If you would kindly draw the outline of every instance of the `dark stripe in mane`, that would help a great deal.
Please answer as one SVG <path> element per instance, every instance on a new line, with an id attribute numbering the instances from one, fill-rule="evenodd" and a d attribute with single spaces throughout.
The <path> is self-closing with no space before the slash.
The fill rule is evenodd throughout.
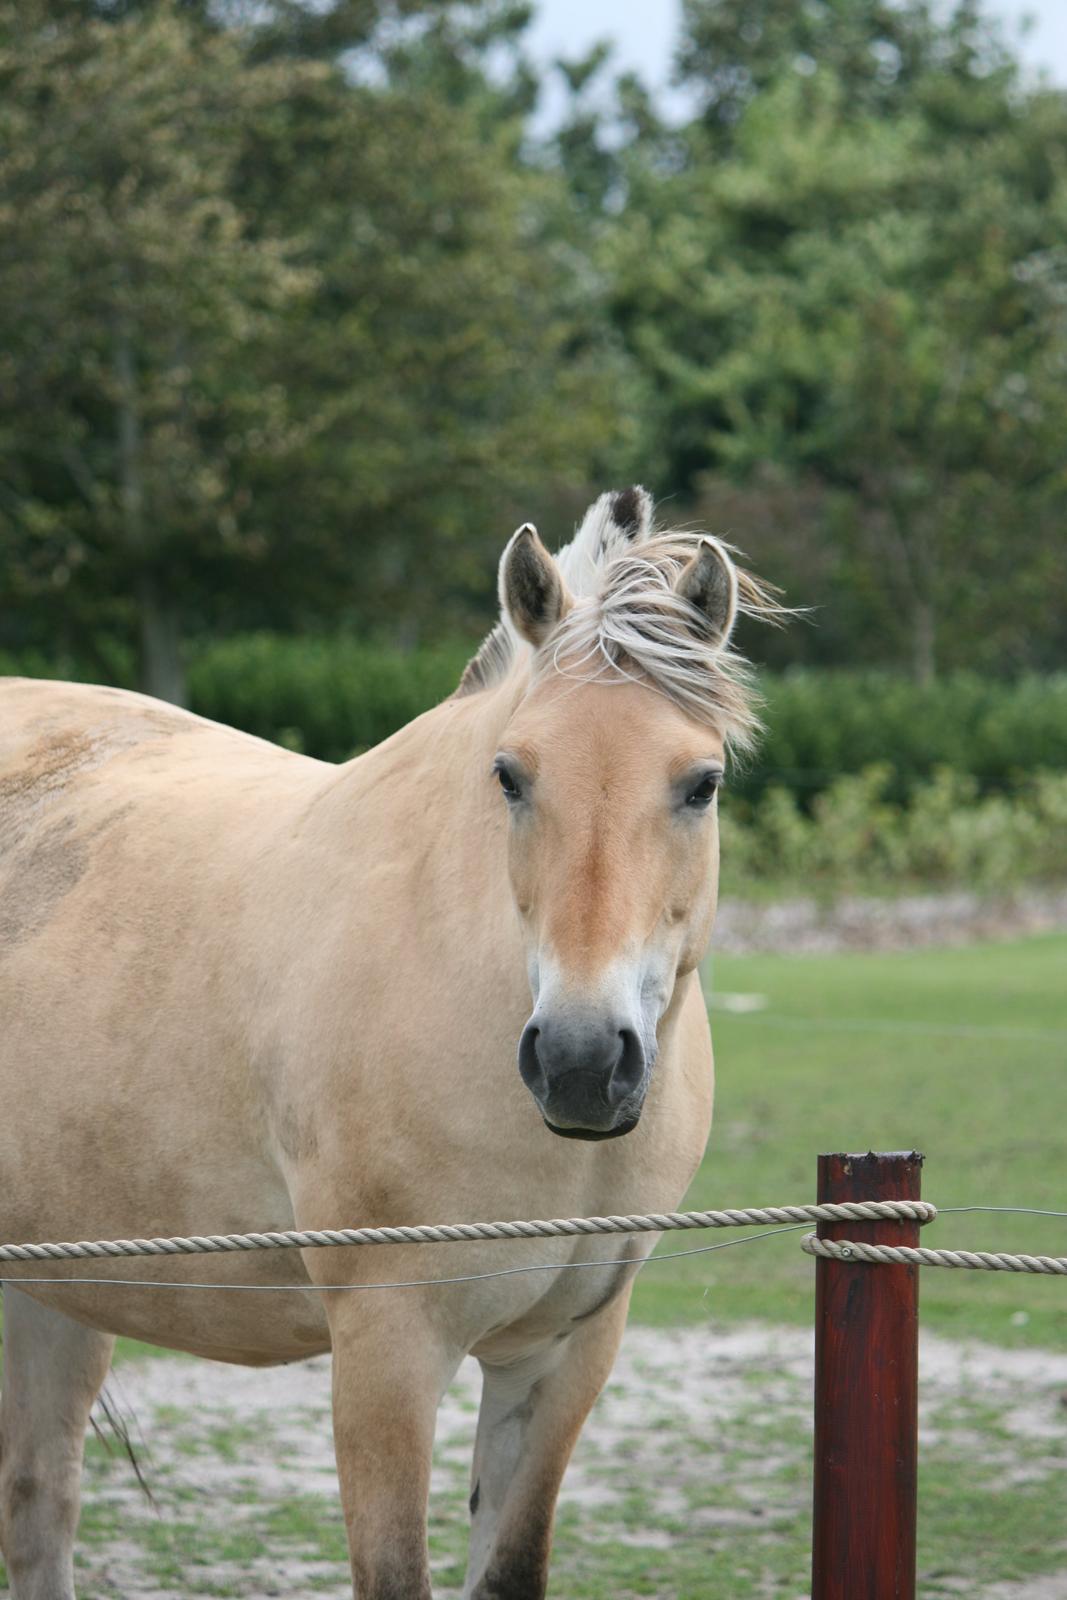
<path id="1" fill-rule="evenodd" d="M 759 729 L 758 702 L 749 666 L 728 644 L 734 601 L 740 614 L 779 624 L 791 615 L 774 590 L 735 563 L 729 545 L 693 528 L 653 532 L 651 496 L 637 486 L 605 493 L 590 507 L 573 539 L 557 556 L 561 578 L 575 601 L 529 661 L 534 680 L 555 672 L 577 681 L 641 681 L 665 695 L 695 720 L 715 727 L 736 752 L 751 746 Z M 520 640 L 510 622 L 503 616 L 464 672 L 455 696 L 474 694 L 503 680 L 516 663 Z M 731 606 L 720 631 L 708 630 L 708 607 L 717 596 L 692 598 L 678 589 L 683 576 L 706 546 L 718 555 Z"/>
<path id="2" fill-rule="evenodd" d="M 647 525 L 647 495 L 637 485 L 618 492 L 614 495 L 611 505 L 612 519 L 619 529 L 632 539 Z"/>

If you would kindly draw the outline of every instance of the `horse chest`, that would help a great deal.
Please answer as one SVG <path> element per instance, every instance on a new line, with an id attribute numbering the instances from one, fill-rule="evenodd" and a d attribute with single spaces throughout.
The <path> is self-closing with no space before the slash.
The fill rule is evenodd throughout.
<path id="1" fill-rule="evenodd" d="M 605 1238 L 583 1241 L 582 1253 L 556 1273 L 521 1274 L 515 1278 L 500 1280 L 492 1299 L 493 1321 L 472 1347 L 476 1354 L 495 1360 L 505 1360 L 532 1347 L 564 1339 L 609 1306 L 626 1290 L 650 1244 L 650 1240 Z M 542 1280 L 537 1290 L 531 1284 L 531 1279 Z"/>

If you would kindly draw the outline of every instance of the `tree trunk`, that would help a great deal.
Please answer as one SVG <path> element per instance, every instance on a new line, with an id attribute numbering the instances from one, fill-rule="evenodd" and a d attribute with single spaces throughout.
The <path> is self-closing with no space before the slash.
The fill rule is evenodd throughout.
<path id="1" fill-rule="evenodd" d="M 914 600 L 912 613 L 913 633 L 913 674 L 918 684 L 927 685 L 934 681 L 936 674 L 935 621 L 933 606 L 929 600 Z"/>
<path id="2" fill-rule="evenodd" d="M 177 609 L 169 603 L 154 574 L 145 570 L 138 579 L 137 590 L 140 629 L 139 636 L 139 688 L 145 693 L 181 706 L 187 703 L 185 674 L 180 645 L 180 627 Z"/>
<path id="3" fill-rule="evenodd" d="M 117 321 L 114 362 L 118 393 L 117 421 L 120 498 L 123 536 L 128 558 L 136 572 L 135 593 L 139 615 L 139 688 L 147 694 L 184 706 L 186 690 L 180 647 L 179 614 L 152 564 L 152 552 L 145 524 L 141 428 L 136 364 L 129 318 L 122 312 Z"/>

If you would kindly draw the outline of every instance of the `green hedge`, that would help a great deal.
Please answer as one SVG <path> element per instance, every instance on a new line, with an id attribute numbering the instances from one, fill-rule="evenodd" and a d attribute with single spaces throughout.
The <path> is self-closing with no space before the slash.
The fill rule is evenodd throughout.
<path id="1" fill-rule="evenodd" d="M 1027 774 L 1040 769 L 1067 770 L 1067 673 L 1002 681 L 957 673 L 924 686 L 891 674 L 804 671 L 763 678 L 767 735 L 748 771 L 736 775 L 733 787 L 756 798 L 770 785 L 783 785 L 806 803 L 831 786 L 837 777 L 873 766 L 887 766 L 886 791 L 890 798 L 904 800 L 918 781 L 928 779 L 941 767 L 972 775 L 982 793 L 1013 788 Z"/>
<path id="2" fill-rule="evenodd" d="M 342 638 L 293 638 L 256 634 L 236 636 L 207 646 L 198 652 L 190 665 L 189 682 L 191 707 L 200 714 L 325 760 L 342 761 L 385 738 L 454 691 L 471 651 L 464 645 L 405 653 L 375 648 Z"/>

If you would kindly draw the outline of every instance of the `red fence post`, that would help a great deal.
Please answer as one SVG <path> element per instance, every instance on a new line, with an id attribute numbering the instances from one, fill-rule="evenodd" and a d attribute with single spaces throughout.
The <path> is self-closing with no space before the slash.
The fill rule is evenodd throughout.
<path id="1" fill-rule="evenodd" d="M 812 1600 L 914 1600 L 916 1569 L 918 1318 L 918 1267 L 818 1259 L 816 1263 L 815 1428 Z M 818 1202 L 920 1199 L 922 1156 L 916 1152 L 872 1154 L 823 1154 L 818 1162 Z M 891 1219 L 877 1222 L 818 1224 L 819 1237 L 883 1244 L 918 1245 L 919 1224 Z"/>

